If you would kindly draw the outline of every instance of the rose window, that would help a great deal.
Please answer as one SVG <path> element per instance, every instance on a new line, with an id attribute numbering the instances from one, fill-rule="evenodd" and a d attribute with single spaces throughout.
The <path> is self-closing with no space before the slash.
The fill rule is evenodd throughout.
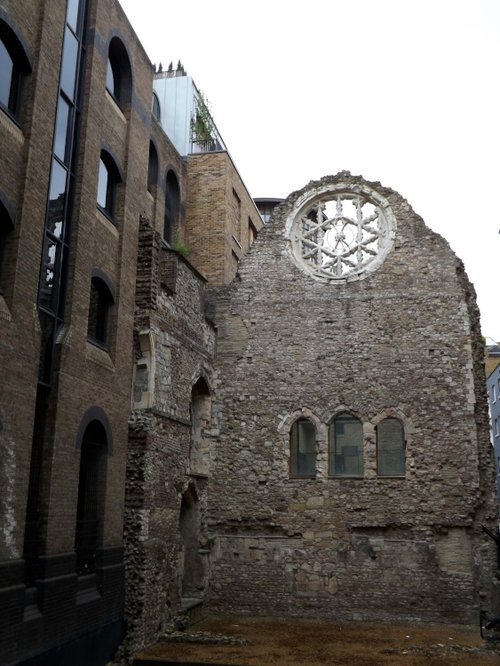
<path id="1" fill-rule="evenodd" d="M 294 258 L 301 267 L 314 276 L 335 280 L 359 277 L 376 268 L 381 262 L 392 245 L 395 222 L 387 203 L 375 192 L 363 192 L 358 187 L 357 191 L 328 191 L 307 199 L 293 217 L 290 236 Z"/>

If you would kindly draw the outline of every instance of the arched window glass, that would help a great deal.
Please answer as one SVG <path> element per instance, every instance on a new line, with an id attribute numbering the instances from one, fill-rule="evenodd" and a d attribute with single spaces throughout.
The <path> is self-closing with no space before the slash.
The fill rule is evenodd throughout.
<path id="1" fill-rule="evenodd" d="M 349 476 L 358 477 L 363 476 L 363 429 L 361 421 L 349 413 L 342 413 L 336 417 L 330 425 L 329 430 L 329 474 L 333 476 Z"/>
<path id="2" fill-rule="evenodd" d="M 31 70 L 30 65 L 20 41 L 12 30 L 4 21 L 0 19 L 0 106 L 9 112 L 10 115 L 17 117 L 19 113 L 23 79 Z"/>
<path id="3" fill-rule="evenodd" d="M 91 283 L 89 307 L 88 328 L 87 335 L 90 341 L 106 348 L 108 341 L 109 314 L 114 301 L 113 295 L 105 282 L 98 277 L 93 277 Z"/>
<path id="4" fill-rule="evenodd" d="M 309 420 L 305 418 L 300 418 L 293 423 L 290 433 L 290 474 L 293 476 L 303 476 L 308 477 L 315 476 L 316 472 L 316 433 L 314 424 Z"/>
<path id="5" fill-rule="evenodd" d="M 106 87 L 121 108 L 129 105 L 131 101 L 132 89 L 132 73 L 129 58 L 125 47 L 119 38 L 115 37 L 111 40 L 109 47 L 106 74 Z"/>
<path id="6" fill-rule="evenodd" d="M 153 92 L 152 101 L 152 113 L 155 118 L 159 121 L 160 121 L 161 116 L 161 112 L 160 105 L 158 97 L 155 92 Z"/>
<path id="7" fill-rule="evenodd" d="M 158 157 L 156 149 L 153 143 L 150 140 L 149 151 L 148 174 L 147 187 L 149 192 L 152 192 L 153 188 L 157 183 L 158 177 Z"/>
<path id="8" fill-rule="evenodd" d="M 107 447 L 108 443 L 105 429 L 99 421 L 95 420 L 89 423 L 83 436 L 81 450 L 77 508 L 77 518 L 75 536 L 75 546 L 77 565 L 77 574 L 82 575 L 91 573 L 95 570 L 97 549 L 101 545 L 102 537 L 106 477 Z"/>
<path id="9" fill-rule="evenodd" d="M 180 193 L 178 181 L 175 173 L 170 169 L 167 174 L 166 183 L 165 205 L 164 226 L 164 232 L 163 237 L 166 242 L 170 244 L 173 240 L 175 232 L 179 232 L 180 202 Z"/>
<path id="10" fill-rule="evenodd" d="M 113 217 L 115 210 L 116 187 L 120 180 L 119 171 L 110 155 L 106 152 L 102 150 L 99 164 L 97 198 L 97 203 L 100 207 L 109 217 Z"/>
<path id="11" fill-rule="evenodd" d="M 377 427 L 377 472 L 379 476 L 405 476 L 405 443 L 404 428 L 402 422 L 396 418 L 386 418 L 379 423 Z"/>

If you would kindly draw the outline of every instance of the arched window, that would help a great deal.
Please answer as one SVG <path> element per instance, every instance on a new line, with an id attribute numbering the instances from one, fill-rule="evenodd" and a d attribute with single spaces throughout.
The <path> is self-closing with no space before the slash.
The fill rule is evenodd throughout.
<path id="1" fill-rule="evenodd" d="M 125 47 L 119 38 L 115 37 L 110 42 L 108 54 L 106 77 L 106 87 L 120 107 L 123 108 L 129 105 L 131 101 L 132 89 L 132 75 L 130 61 Z"/>
<path id="2" fill-rule="evenodd" d="M 148 174 L 147 187 L 148 191 L 152 193 L 153 187 L 157 184 L 158 176 L 158 155 L 155 147 L 152 141 L 150 141 L 149 148 Z"/>
<path id="3" fill-rule="evenodd" d="M 6 110 L 14 117 L 18 117 L 20 109 L 20 104 L 22 89 L 22 83 L 25 76 L 31 72 L 31 67 L 24 49 L 16 35 L 6 23 L 0 19 L 0 106 Z"/>
<path id="4" fill-rule="evenodd" d="M 405 476 L 405 443 L 404 428 L 402 422 L 396 418 L 386 418 L 377 425 L 377 472 L 379 476 Z"/>
<path id="5" fill-rule="evenodd" d="M 3 292 L 5 277 L 6 248 L 7 246 L 8 238 L 14 227 L 12 220 L 4 204 L 0 201 L 0 294 L 4 293 Z"/>
<path id="6" fill-rule="evenodd" d="M 81 445 L 81 450 L 75 538 L 75 545 L 77 568 L 77 574 L 82 575 L 91 573 L 95 570 L 97 549 L 102 545 L 103 524 L 108 444 L 106 429 L 99 420 L 92 420 L 85 429 Z"/>
<path id="7" fill-rule="evenodd" d="M 180 191 L 178 181 L 175 173 L 170 169 L 167 174 L 166 183 L 165 205 L 164 228 L 163 238 L 167 243 L 171 244 L 176 230 L 178 232 L 180 212 Z"/>
<path id="8" fill-rule="evenodd" d="M 190 473 L 197 474 L 205 476 L 209 474 L 209 457 L 210 451 L 207 436 L 211 421 L 211 395 L 206 381 L 201 377 L 193 386 L 191 396 L 191 435 L 190 458 Z"/>
<path id="9" fill-rule="evenodd" d="M 152 111 L 153 117 L 157 119 L 159 122 L 161 119 L 161 109 L 159 100 L 157 95 L 153 90 L 152 99 Z"/>
<path id="10" fill-rule="evenodd" d="M 96 271 L 91 281 L 88 324 L 87 336 L 90 341 L 107 348 L 108 342 L 110 311 L 114 303 L 114 297 L 112 289 L 108 281 L 100 271 Z"/>
<path id="11" fill-rule="evenodd" d="M 313 422 L 305 418 L 300 418 L 292 424 L 290 435 L 290 472 L 291 476 L 302 477 L 314 477 L 316 474 L 316 431 Z"/>
<path id="12" fill-rule="evenodd" d="M 107 152 L 103 150 L 100 157 L 98 177 L 97 204 L 107 216 L 112 218 L 115 211 L 116 189 L 118 184 L 121 180 L 119 171 L 112 157 Z"/>
<path id="13" fill-rule="evenodd" d="M 359 477 L 363 476 L 364 465 L 363 462 L 363 429 L 361 421 L 349 413 L 342 413 L 335 417 L 329 428 L 329 474 L 332 476 L 344 476 Z"/>

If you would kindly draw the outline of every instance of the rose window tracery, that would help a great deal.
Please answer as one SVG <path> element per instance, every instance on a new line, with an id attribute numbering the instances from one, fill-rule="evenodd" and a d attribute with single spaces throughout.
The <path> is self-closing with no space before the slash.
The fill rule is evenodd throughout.
<path id="1" fill-rule="evenodd" d="M 349 278 L 360 277 L 374 269 L 379 265 L 392 245 L 395 226 L 395 220 L 386 201 L 376 193 L 363 191 L 358 188 L 356 191 L 342 190 L 315 193 L 304 201 L 293 216 L 290 233 L 294 258 L 301 267 L 314 276 L 334 280 L 345 280 Z"/>

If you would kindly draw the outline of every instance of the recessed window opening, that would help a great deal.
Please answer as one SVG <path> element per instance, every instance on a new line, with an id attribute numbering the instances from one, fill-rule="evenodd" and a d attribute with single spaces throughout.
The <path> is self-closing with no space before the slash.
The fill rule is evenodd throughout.
<path id="1" fill-rule="evenodd" d="M 88 324 L 87 336 L 91 342 L 96 343 L 100 346 L 107 347 L 108 339 L 110 313 L 114 300 L 112 293 L 106 283 L 100 277 L 93 277 L 91 283 Z"/>
<path id="2" fill-rule="evenodd" d="M 77 574 L 82 575 L 92 573 L 96 567 L 96 554 L 102 540 L 102 534 L 104 510 L 104 501 L 106 481 L 107 451 L 108 444 L 105 429 L 99 421 L 94 420 L 87 427 L 83 437 L 81 450 L 77 508 L 77 518 L 75 536 L 75 546 L 77 565 Z"/>
<path id="3" fill-rule="evenodd" d="M 147 188 L 150 193 L 153 189 L 157 184 L 158 178 L 158 155 L 155 147 L 152 141 L 150 141 L 149 150 L 148 173 Z"/>
<path id="4" fill-rule="evenodd" d="M 28 59 L 20 41 L 8 25 L 4 21 L 0 19 L 0 106 L 16 119 L 19 115 L 23 78 L 31 72 L 31 68 Z"/>
<path id="5" fill-rule="evenodd" d="M 126 49 L 120 39 L 114 37 L 110 43 L 108 55 L 106 74 L 106 87 L 115 100 L 121 108 L 129 105 L 131 101 L 132 87 L 132 75 L 130 61 Z"/>
<path id="6" fill-rule="evenodd" d="M 166 183 L 164 228 L 163 239 L 170 245 L 173 241 L 176 234 L 179 235 L 180 217 L 180 191 L 177 177 L 173 171 L 169 170 L 167 174 Z"/>
<path id="7" fill-rule="evenodd" d="M 7 245 L 9 238 L 9 236 L 13 229 L 13 223 L 4 205 L 0 202 L 0 294 L 3 294 L 5 276 L 6 270 L 5 270 L 7 255 Z"/>
<path id="8" fill-rule="evenodd" d="M 110 155 L 105 151 L 101 151 L 101 155 L 99 164 L 97 198 L 97 203 L 101 209 L 108 217 L 113 218 L 115 210 L 116 198 L 116 192 L 117 186 L 121 179 L 116 165 Z"/>
<path id="9" fill-rule="evenodd" d="M 349 413 L 344 413 L 337 416 L 330 425 L 329 430 L 329 473 L 333 476 L 359 477 L 363 476 L 364 467 L 363 458 L 363 429 L 361 421 Z"/>
<path id="10" fill-rule="evenodd" d="M 313 422 L 305 418 L 300 418 L 293 423 L 290 433 L 290 472 L 292 476 L 302 477 L 300 476 L 313 477 L 316 473 L 316 430 Z"/>
<path id="11" fill-rule="evenodd" d="M 404 428 L 402 422 L 396 418 L 386 418 L 379 423 L 377 427 L 377 472 L 379 476 L 405 476 L 405 443 Z"/>

